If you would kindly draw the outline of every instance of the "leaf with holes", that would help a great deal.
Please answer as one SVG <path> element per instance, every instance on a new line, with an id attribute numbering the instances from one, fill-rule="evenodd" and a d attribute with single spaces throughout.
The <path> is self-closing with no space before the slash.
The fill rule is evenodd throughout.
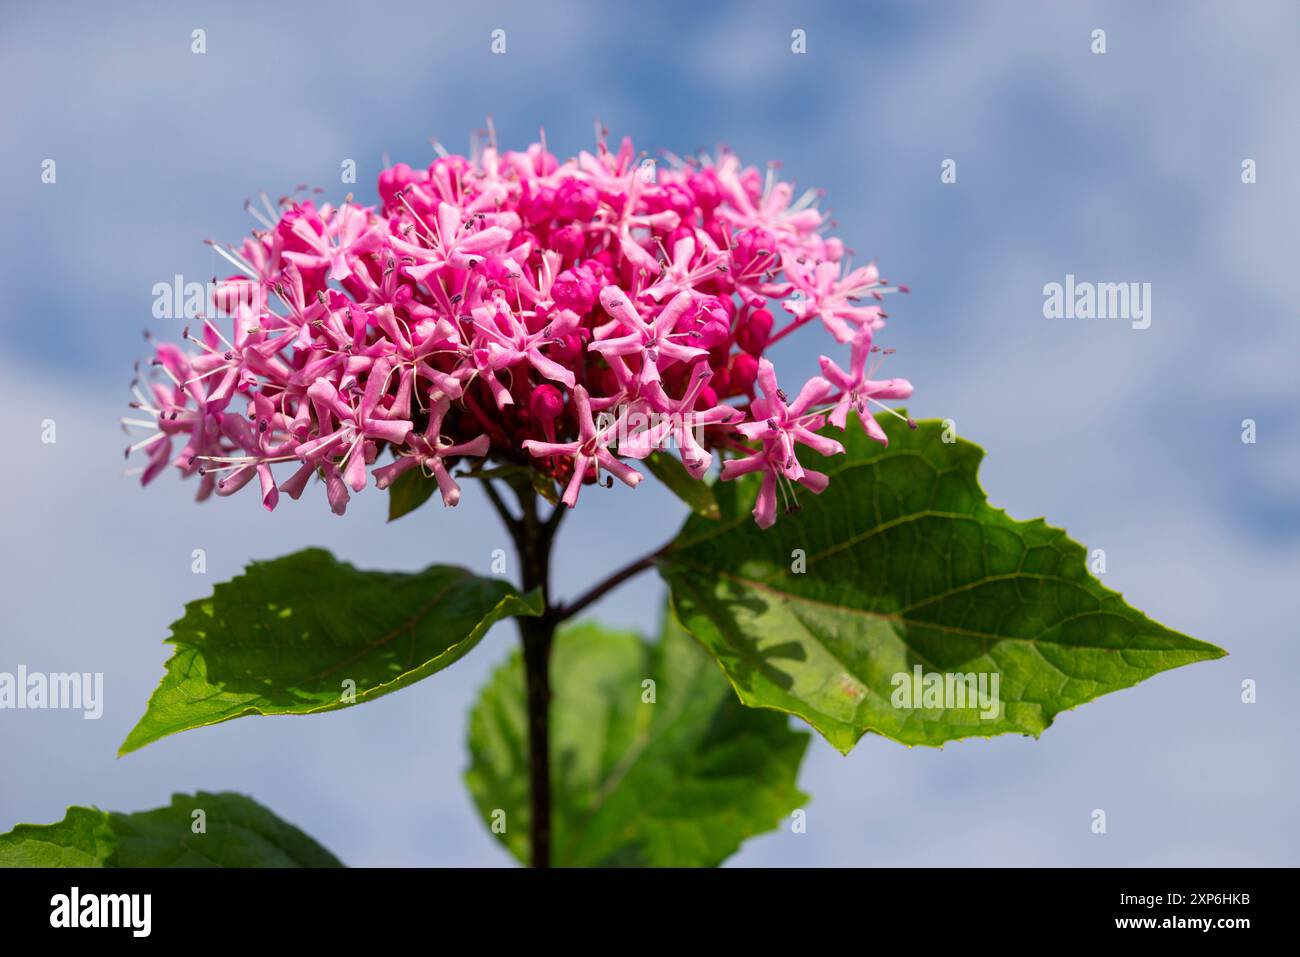
<path id="1" fill-rule="evenodd" d="M 681 623 L 713 653 L 745 703 L 799 715 L 845 753 L 869 730 L 910 745 L 1013 732 L 1038 735 L 1059 713 L 1177 666 L 1220 657 L 1226 652 L 1155 623 L 1087 573 L 1084 548 L 1042 520 L 1016 521 L 988 504 L 976 476 L 983 451 L 966 441 L 944 442 L 941 423 L 925 422 L 913 431 L 889 416 L 881 416 L 890 447 L 871 442 L 855 422 L 841 435 L 848 454 L 829 458 L 803 454 L 804 465 L 830 474 L 830 486 L 819 496 L 801 492 L 801 508 L 764 532 L 750 518 L 756 485 L 751 481 L 719 483 L 720 523 L 692 517 L 658 563 Z"/>
<path id="2" fill-rule="evenodd" d="M 177 647 L 146 711 L 121 748 L 124 754 L 171 734 L 249 715 L 308 714 L 334 710 L 391 693 L 450 666 L 474 647 L 494 623 L 505 616 L 542 614 L 540 592 L 522 596 L 504 581 L 478 577 L 459 567 L 435 565 L 415 573 L 361 571 L 320 549 L 308 549 L 268 562 L 254 562 L 238 577 L 216 586 L 212 597 L 190 602 L 168 641 Z"/>

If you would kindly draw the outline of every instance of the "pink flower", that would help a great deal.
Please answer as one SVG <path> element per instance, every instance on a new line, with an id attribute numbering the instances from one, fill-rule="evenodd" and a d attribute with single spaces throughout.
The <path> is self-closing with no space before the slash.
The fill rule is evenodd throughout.
<path id="1" fill-rule="evenodd" d="M 829 455 L 843 449 L 817 432 L 827 417 L 842 428 L 852 408 L 873 438 L 884 438 L 867 405 L 911 394 L 907 380 L 871 381 L 866 355 L 885 316 L 876 303 L 888 292 L 873 265 L 845 273 L 843 243 L 828 234 L 813 190 L 797 196 L 773 164 L 763 173 L 727 152 L 646 166 L 628 138 L 612 151 L 601 132 L 595 150 L 562 161 L 537 143 L 521 151 L 499 149 L 494 133 L 468 157 L 441 152 L 425 170 L 398 164 L 379 175 L 377 209 L 345 201 L 318 207 L 303 194 L 247 207 L 259 227 L 238 245 L 209 244 L 235 271 L 218 285 L 215 309 L 181 344 L 153 343 L 155 356 L 132 386 L 134 412 L 122 424 L 145 433 L 126 450 L 141 455 L 140 480 L 147 484 L 169 467 L 198 479 L 197 499 L 229 495 L 253 485 L 268 510 L 320 479 L 330 508 L 339 515 L 371 479 L 382 490 L 414 468 L 436 483 L 447 506 L 460 499 L 448 465 L 463 456 L 530 467 L 564 488 L 563 502 L 574 506 L 581 486 L 607 472 L 633 486 L 642 476 L 627 463 L 674 443 L 689 474 L 701 480 L 720 452 L 723 478 L 763 471 L 755 518 L 771 525 L 779 493 L 793 508 L 796 484 L 820 492 L 826 477 L 799 464 L 798 445 Z M 847 373 L 828 357 L 792 403 L 780 392 L 769 356 L 774 345 L 817 318 L 841 342 L 854 342 Z M 784 328 L 773 330 L 776 302 L 792 317 Z"/>
<path id="2" fill-rule="evenodd" d="M 570 458 L 573 463 L 573 473 L 561 500 L 570 507 L 575 507 L 581 486 L 589 469 L 595 467 L 598 481 L 600 468 L 604 468 L 629 486 L 635 487 L 643 478 L 641 474 L 617 459 L 607 448 L 614 431 L 614 423 L 609 424 L 598 430 L 592 416 L 588 394 L 582 386 L 577 386 L 573 393 L 579 435 L 575 441 L 564 443 L 541 442 L 527 439 L 522 447 L 534 457 L 547 457 L 558 456 Z"/>
<path id="3" fill-rule="evenodd" d="M 491 255 L 499 255 L 506 247 L 512 236 L 511 230 L 501 225 L 479 225 L 486 223 L 486 216 L 480 213 L 468 218 L 462 210 L 446 202 L 438 204 L 437 218 L 432 225 L 417 217 L 412 229 L 403 232 L 411 241 L 394 237 L 391 241 L 395 248 L 412 256 L 420 265 L 406 267 L 406 274 L 420 282 L 436 271 L 448 266 L 458 270 L 473 270 Z"/>
<path id="4" fill-rule="evenodd" d="M 410 420 L 391 420 L 381 417 L 371 398 L 348 402 L 329 381 L 319 378 L 307 391 L 307 397 L 315 408 L 316 421 L 333 427 L 326 432 L 323 428 L 310 439 L 299 444 L 295 450 L 297 457 L 306 462 L 322 462 L 327 458 L 339 457 L 338 467 L 343 470 L 344 481 L 357 493 L 366 486 L 366 450 L 363 445 L 368 439 L 401 444 L 414 426 Z"/>
<path id="5" fill-rule="evenodd" d="M 829 480 L 824 473 L 803 468 L 794 452 L 796 444 L 806 445 L 823 456 L 844 453 L 841 443 L 815 433 L 826 422 L 823 415 L 809 409 L 824 399 L 832 389 L 830 382 L 817 376 L 807 381 L 794 401 L 789 403 L 777 385 L 774 368 L 768 359 L 759 362 L 758 383 L 763 395 L 751 404 L 751 421 L 736 426 L 737 431 L 752 441 L 761 442 L 761 447 L 747 456 L 724 462 L 721 478 L 725 481 L 754 471 L 764 471 L 764 477 L 753 513 L 758 525 L 766 528 L 775 522 L 778 483 L 784 481 L 781 487 L 787 503 L 787 512 L 797 509 L 797 500 L 789 483 L 798 482 L 817 494 L 823 491 Z"/>
<path id="6" fill-rule="evenodd" d="M 285 251 L 284 257 L 304 269 L 329 267 L 328 278 L 339 282 L 352 274 L 349 258 L 360 256 L 378 249 L 383 241 L 384 233 L 371 212 L 348 204 L 339 210 L 331 210 L 328 206 L 321 210 L 320 233 L 306 216 L 299 216 L 293 222 L 291 229 L 294 236 L 301 240 L 310 252 Z"/>
<path id="7" fill-rule="evenodd" d="M 697 363 L 692 369 L 691 377 L 681 398 L 676 400 L 669 398 L 657 382 L 646 392 L 654 397 L 650 400 L 651 412 L 645 416 L 646 427 L 632 435 L 628 442 L 619 446 L 619 452 L 641 460 L 671 440 L 677 445 L 683 465 L 694 478 L 702 478 L 712 463 L 713 455 L 699 440 L 705 426 L 732 425 L 745 417 L 741 411 L 731 406 L 718 404 L 710 392 L 706 409 L 697 409 L 712 373 L 706 363 Z"/>
<path id="8" fill-rule="evenodd" d="M 878 305 L 860 305 L 860 297 L 867 294 L 879 299 L 885 290 L 874 264 L 860 268 L 841 278 L 842 265 L 838 262 L 826 261 L 809 268 L 794 271 L 794 284 L 802 298 L 784 301 L 783 308 L 800 320 L 819 317 L 838 342 L 850 342 L 859 330 L 871 332 L 883 326 L 885 314 Z"/>
<path id="9" fill-rule="evenodd" d="M 490 448 L 490 439 L 484 434 L 466 442 L 452 442 L 439 434 L 451 402 L 442 398 L 430 413 L 429 424 L 421 435 L 413 436 L 408 444 L 409 450 L 400 451 L 394 463 L 374 470 L 377 488 L 386 489 L 402 474 L 412 468 L 419 467 L 433 476 L 437 483 L 445 506 L 454 507 L 459 503 L 461 490 L 448 471 L 444 460 L 465 457 L 484 457 Z"/>
<path id="10" fill-rule="evenodd" d="M 908 399 L 914 390 L 909 380 L 897 378 L 872 382 L 869 377 L 873 370 L 867 370 L 867 358 L 879 347 L 872 347 L 870 331 L 863 329 L 854 338 L 851 353 L 850 370 L 845 372 L 826 356 L 819 357 L 823 376 L 841 392 L 829 416 L 831 423 L 842 430 L 846 427 L 848 411 L 851 407 L 870 438 L 887 445 L 888 441 L 886 434 L 868 410 L 868 402 L 893 413 L 892 409 L 882 404 L 881 399 Z M 915 425 L 909 418 L 908 423 L 915 429 Z"/>
<path id="11" fill-rule="evenodd" d="M 817 249 L 816 232 L 822 226 L 823 216 L 813 205 L 817 193 L 809 189 L 795 202 L 791 184 L 777 180 L 774 167 L 770 167 L 766 179 L 759 188 L 751 189 L 745 181 L 747 171 L 757 180 L 757 172 L 741 170 L 739 159 L 729 154 L 718 164 L 717 177 L 730 202 L 719 214 L 741 228 L 760 228 L 783 241 L 791 252 Z"/>
<path id="12" fill-rule="evenodd" d="M 573 373 L 542 353 L 541 348 L 558 340 L 577 326 L 578 318 L 574 313 L 562 312 L 538 332 L 530 333 L 521 318 L 499 301 L 490 306 L 479 306 L 473 312 L 473 323 L 476 334 L 474 349 L 479 370 L 487 373 L 492 380 L 489 384 L 499 405 L 503 407 L 513 402 L 509 392 L 498 384 L 494 386 L 497 371 L 525 362 L 547 379 L 560 382 L 571 389 L 576 385 Z"/>
<path id="13" fill-rule="evenodd" d="M 621 289 L 611 286 L 601 292 L 601 305 L 609 315 L 624 327 L 634 330 L 629 334 L 593 342 L 587 348 L 608 356 L 640 356 L 642 361 L 639 379 L 642 384 L 659 381 L 661 369 L 676 362 L 683 362 L 708 354 L 705 349 L 684 345 L 675 341 L 677 323 L 692 305 L 692 295 L 686 292 L 679 293 L 649 323 L 644 319 Z"/>
<path id="14" fill-rule="evenodd" d="M 700 284 L 716 278 L 719 272 L 724 272 L 729 268 L 727 255 L 721 252 L 705 231 L 699 230 L 693 235 L 687 235 L 675 240 L 672 249 L 672 258 L 664 267 L 657 281 L 644 293 L 657 302 L 682 292 L 695 296 L 703 295 L 694 288 Z"/>

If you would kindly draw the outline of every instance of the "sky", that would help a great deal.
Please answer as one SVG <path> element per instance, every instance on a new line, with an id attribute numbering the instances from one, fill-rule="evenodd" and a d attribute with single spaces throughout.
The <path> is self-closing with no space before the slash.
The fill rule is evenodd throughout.
<path id="1" fill-rule="evenodd" d="M 105 712 L 97 722 L 73 712 L 0 711 L 0 826 L 58 820 L 69 803 L 129 811 L 164 805 L 173 791 L 234 790 L 251 794 L 355 866 L 499 866 L 512 860 L 481 823 L 462 784 L 468 711 L 480 686 L 518 641 L 507 622 L 454 668 L 361 708 L 305 718 L 244 719 L 168 738 L 120 760 L 114 756 L 162 673 L 168 623 L 248 562 L 319 544 L 361 567 L 412 569 L 447 561 L 488 574 L 492 551 L 509 545 L 478 494 L 386 526 L 384 495 L 369 489 L 338 520 L 315 495 L 265 514 L 252 493 L 195 505 L 192 486 L 167 475 L 146 489 L 124 476 L 119 425 L 143 330 L 177 334 L 151 315 L 154 283 L 221 273 L 204 238 L 235 241 L 253 227 L 243 200 L 308 184 L 371 202 L 383 162 L 428 163 L 431 137 L 457 150 L 491 117 L 503 147 L 524 148 L 543 127 L 553 153 L 590 148 L 596 119 L 641 148 L 686 153 L 726 144 L 758 166 L 776 160 L 799 187 L 821 187 L 846 244 L 913 291 L 890 302 L 891 372 L 915 383 L 914 416 L 946 419 L 989 452 L 980 474 L 991 501 L 1020 519 L 1042 516 L 1108 557 L 1104 582 L 1159 622 L 1229 650 L 1228 658 L 1175 670 L 1062 715 L 1039 739 L 1007 736 L 918 750 L 869 736 L 847 757 L 815 738 L 799 776 L 809 802 L 806 834 L 784 828 L 745 843 L 733 866 L 1294 865 L 1300 863 L 1296 734 L 1300 710 L 1300 537 L 1297 278 L 1299 11 L 1290 3 L 695 4 L 337 3 L 19 4 L 4 0 L 0 38 L 0 341 L 0 419 L 9 461 L 0 472 L 0 670 L 104 672 Z M 653 483 L 585 497 L 558 539 L 556 592 L 575 596 L 593 574 L 656 546 L 685 510 Z M 1151 325 L 1043 317 L 1044 286 L 1070 275 L 1081 281 L 1151 283 Z M 601 621 L 651 631 L 664 595 L 658 579 L 644 575 L 592 608 Z M 776 355 L 793 376 L 814 374 L 819 341 L 790 337 Z M 194 548 L 207 552 L 207 576 L 190 572 Z M 338 181 L 345 159 L 358 167 L 356 187 Z M 1091 832 L 1096 808 L 1107 810 L 1107 834 Z M 490 52 L 495 29 L 506 30 L 506 53 Z M 191 52 L 193 30 L 205 30 L 206 54 Z M 793 30 L 806 31 L 806 53 L 791 52 Z M 41 182 L 45 159 L 56 160 L 57 182 Z M 1241 702 L 1246 679 L 1257 682 L 1257 702 Z M 57 442 L 41 442 L 44 421 L 56 422 Z M 1243 420 L 1255 421 L 1256 442 L 1242 442 Z"/>

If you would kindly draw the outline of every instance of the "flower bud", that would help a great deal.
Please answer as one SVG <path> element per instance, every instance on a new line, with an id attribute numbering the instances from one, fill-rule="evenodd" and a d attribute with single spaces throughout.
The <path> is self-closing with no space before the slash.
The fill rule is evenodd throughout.
<path id="1" fill-rule="evenodd" d="M 580 227 L 570 224 L 554 231 L 551 235 L 551 245 L 562 257 L 566 261 L 576 260 L 582 253 L 585 242 L 585 236 Z"/>
<path id="2" fill-rule="evenodd" d="M 543 424 L 550 424 L 563 412 L 564 402 L 561 392 L 556 387 L 548 384 L 542 384 L 533 390 L 530 400 L 530 411 L 533 417 Z"/>
<path id="3" fill-rule="evenodd" d="M 567 179 L 555 192 L 556 213 L 559 217 L 583 222 L 590 221 L 599 207 L 599 197 L 595 189 L 587 184 L 575 179 Z"/>
<path id="4" fill-rule="evenodd" d="M 766 309 L 758 309 L 751 313 L 745 321 L 741 323 L 737 329 L 736 336 L 737 344 L 747 353 L 752 356 L 760 356 L 766 347 L 770 337 L 774 320 L 772 313 Z"/>
<path id="5" fill-rule="evenodd" d="M 758 359 L 750 354 L 742 352 L 733 357 L 730 368 L 729 383 L 729 395 L 752 394 L 758 371 Z"/>
<path id="6" fill-rule="evenodd" d="M 710 214 L 721 202 L 721 193 L 715 173 L 712 169 L 705 169 L 690 176 L 688 184 L 697 204 L 706 215 Z"/>
<path id="7" fill-rule="evenodd" d="M 404 163 L 399 163 L 382 171 L 379 176 L 378 191 L 385 207 L 396 205 L 396 197 L 397 193 L 416 180 L 416 175 L 410 166 Z"/>
<path id="8" fill-rule="evenodd" d="M 600 289 L 600 284 L 594 274 L 587 266 L 583 265 L 561 272 L 552 285 L 551 295 L 558 308 L 570 310 L 580 315 L 587 314 L 593 307 Z"/>

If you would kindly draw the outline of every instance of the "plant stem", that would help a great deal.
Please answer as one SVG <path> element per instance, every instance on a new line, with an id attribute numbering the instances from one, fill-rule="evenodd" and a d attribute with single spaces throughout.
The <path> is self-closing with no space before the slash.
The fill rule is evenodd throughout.
<path id="1" fill-rule="evenodd" d="M 489 496 L 511 534 L 521 566 L 521 581 L 524 592 L 541 589 L 544 611 L 540 617 L 517 617 L 523 649 L 528 717 L 531 867 L 549 867 L 551 862 L 551 804 L 549 722 L 550 689 L 549 662 L 557 620 L 550 605 L 549 568 L 552 543 L 562 515 L 554 515 L 543 523 L 537 513 L 536 493 L 528 486 L 512 483 L 519 502 L 520 516 L 515 519 L 498 496 Z"/>
<path id="2" fill-rule="evenodd" d="M 508 481 L 518 500 L 519 516 L 512 513 L 489 479 L 484 482 L 488 497 L 512 537 L 521 567 L 521 582 L 524 592 L 541 589 L 544 611 L 540 617 L 516 617 L 522 641 L 528 717 L 531 867 L 542 868 L 551 866 L 551 825 L 552 821 L 549 732 L 549 705 L 552 697 L 549 676 L 550 655 L 557 625 L 590 605 L 623 582 L 647 568 L 672 545 L 667 543 L 602 580 L 570 604 L 553 607 L 550 598 L 550 560 L 554 537 L 567 509 L 559 504 L 545 521 L 537 514 L 537 492 L 524 481 Z"/>
<path id="3" fill-rule="evenodd" d="M 515 519 L 508 507 L 502 499 L 491 479 L 484 479 L 482 483 L 485 492 L 490 502 L 515 541 L 517 547 L 518 543 L 519 520 Z"/>
<path id="4" fill-rule="evenodd" d="M 529 756 L 531 867 L 548 868 L 551 862 L 551 798 L 549 732 L 549 707 L 551 696 L 549 680 L 549 660 L 556 623 L 546 618 L 519 618 L 524 660 L 527 697 Z"/>
<path id="5" fill-rule="evenodd" d="M 604 579 L 572 602 L 562 605 L 555 610 L 555 618 L 557 622 L 566 620 L 580 612 L 625 581 L 642 571 L 652 567 L 656 560 L 671 547 L 672 541 L 625 566 Z"/>

